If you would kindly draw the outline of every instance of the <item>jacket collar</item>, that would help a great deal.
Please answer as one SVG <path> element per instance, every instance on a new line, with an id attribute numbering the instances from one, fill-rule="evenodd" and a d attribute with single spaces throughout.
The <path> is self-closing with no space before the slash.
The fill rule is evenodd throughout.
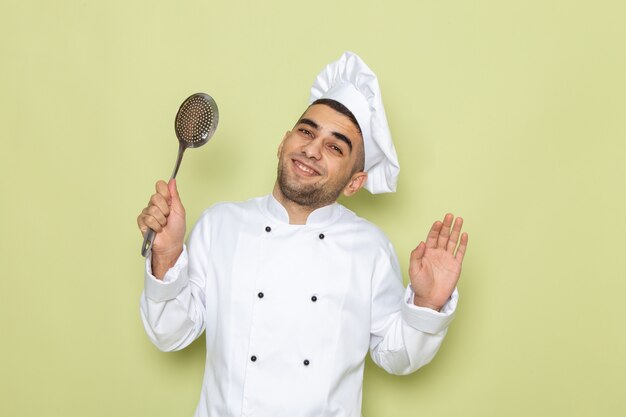
<path id="1" fill-rule="evenodd" d="M 342 206 L 336 202 L 334 203 L 314 210 L 308 217 L 306 223 L 307 226 L 322 226 L 330 224 L 338 220 L 342 213 Z M 287 210 L 284 207 L 271 193 L 262 200 L 261 205 L 266 213 L 272 218 L 280 223 L 289 224 L 289 218 Z"/>

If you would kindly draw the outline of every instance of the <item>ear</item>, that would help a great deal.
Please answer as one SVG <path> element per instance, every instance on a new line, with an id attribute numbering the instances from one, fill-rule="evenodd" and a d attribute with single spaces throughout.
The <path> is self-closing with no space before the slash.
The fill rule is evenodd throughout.
<path id="1" fill-rule="evenodd" d="M 277 152 L 277 157 L 280 158 L 280 156 L 284 142 L 289 134 L 292 132 L 288 131 L 287 131 L 284 136 L 279 145 Z"/>
<path id="2" fill-rule="evenodd" d="M 368 176 L 366 172 L 358 172 L 353 175 L 348 183 L 343 190 L 343 194 L 347 197 L 354 195 L 358 190 L 362 188 L 366 181 Z"/>

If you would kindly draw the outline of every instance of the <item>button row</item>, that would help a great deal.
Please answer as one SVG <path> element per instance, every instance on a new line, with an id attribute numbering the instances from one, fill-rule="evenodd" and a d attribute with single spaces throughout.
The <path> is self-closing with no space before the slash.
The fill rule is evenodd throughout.
<path id="1" fill-rule="evenodd" d="M 305 366 L 309 366 L 310 365 L 310 361 L 307 359 L 306 358 L 303 362 L 303 363 Z M 256 362 L 257 361 L 257 357 L 254 355 L 252 355 L 250 359 L 252 362 Z"/>
<path id="2" fill-rule="evenodd" d="M 314 294 L 311 298 L 312 303 L 313 302 L 316 302 L 318 299 L 319 298 L 315 295 Z M 264 298 L 264 294 L 263 292 L 259 292 L 257 295 L 259 299 L 260 299 Z"/>
<path id="3" fill-rule="evenodd" d="M 265 229 L 265 231 L 269 233 L 270 231 L 271 233 L 272 228 L 270 226 L 266 226 Z M 322 233 L 321 232 L 318 236 L 320 240 L 323 240 L 325 237 L 326 236 Z"/>

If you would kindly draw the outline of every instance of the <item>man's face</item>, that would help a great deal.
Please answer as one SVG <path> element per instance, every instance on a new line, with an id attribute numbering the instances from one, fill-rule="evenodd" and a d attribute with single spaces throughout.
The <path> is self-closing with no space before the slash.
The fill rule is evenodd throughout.
<path id="1" fill-rule="evenodd" d="M 282 194 L 285 198 L 302 206 L 318 208 L 335 202 L 343 190 L 346 195 L 354 194 L 362 185 L 366 177 L 364 173 L 354 173 L 358 155 L 362 155 L 363 139 L 356 126 L 346 116 L 323 104 L 317 104 L 309 107 L 291 131 L 287 132 L 279 148 L 279 158 L 277 183 Z"/>

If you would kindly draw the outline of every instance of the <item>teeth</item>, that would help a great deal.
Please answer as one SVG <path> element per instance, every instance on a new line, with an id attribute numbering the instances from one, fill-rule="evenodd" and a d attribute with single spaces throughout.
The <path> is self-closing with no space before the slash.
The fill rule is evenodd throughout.
<path id="1" fill-rule="evenodd" d="M 316 172 L 305 166 L 297 161 L 296 162 L 296 166 L 297 164 L 298 168 L 308 173 L 313 174 Z"/>

